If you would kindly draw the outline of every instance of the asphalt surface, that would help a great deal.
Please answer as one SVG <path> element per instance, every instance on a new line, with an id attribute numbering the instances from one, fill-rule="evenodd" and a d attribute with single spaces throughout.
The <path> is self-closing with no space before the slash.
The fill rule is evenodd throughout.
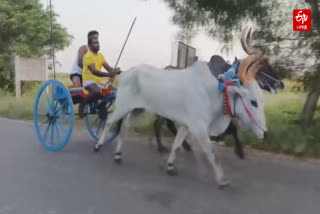
<path id="1" fill-rule="evenodd" d="M 39 214 L 43 213 L 54 214 L 62 213 L 67 214 L 97 213 L 118 214 L 167 214 L 171 213 L 180 214 L 196 213 L 201 214 L 277 214 L 320 214 L 320 165 L 313 164 L 297 161 L 277 159 L 271 156 L 256 155 L 248 153 L 246 160 L 239 160 L 229 149 L 219 148 L 219 152 L 226 175 L 232 182 L 232 187 L 224 190 L 219 189 L 215 182 L 212 171 L 203 155 L 195 144 L 193 153 L 179 151 L 176 164 L 180 175 L 174 177 L 168 176 L 165 171 L 166 161 L 168 154 L 159 154 L 148 137 L 129 136 L 124 145 L 123 155 L 124 163 L 119 166 L 113 162 L 113 145 L 105 146 L 100 153 L 93 153 L 93 142 L 85 130 L 74 129 L 70 142 L 61 152 L 49 152 L 38 142 L 32 125 L 23 122 L 4 119 L 0 119 L 0 214 Z"/>

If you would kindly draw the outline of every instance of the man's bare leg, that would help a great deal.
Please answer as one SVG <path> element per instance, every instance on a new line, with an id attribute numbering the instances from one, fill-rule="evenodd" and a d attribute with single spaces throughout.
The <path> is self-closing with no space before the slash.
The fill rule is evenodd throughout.
<path id="1" fill-rule="evenodd" d="M 97 99 L 99 99 L 100 95 L 101 95 L 100 90 L 101 90 L 99 86 L 96 84 L 91 84 L 86 88 L 88 91 L 88 96 L 84 99 L 82 103 L 79 104 L 79 117 L 80 119 L 85 117 L 84 109 L 85 105 Z"/>
<path id="2" fill-rule="evenodd" d="M 72 79 L 73 87 L 77 88 L 78 87 L 82 87 L 81 80 L 79 76 L 74 76 Z"/>

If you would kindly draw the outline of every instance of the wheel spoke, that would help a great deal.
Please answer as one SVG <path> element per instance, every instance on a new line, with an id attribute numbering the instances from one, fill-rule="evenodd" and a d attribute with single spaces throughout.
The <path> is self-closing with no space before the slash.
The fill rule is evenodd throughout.
<path id="1" fill-rule="evenodd" d="M 44 136 L 44 140 L 48 139 L 47 138 L 47 135 L 50 127 L 51 125 L 51 121 L 49 121 L 49 123 L 46 129 Z"/>
<path id="2" fill-rule="evenodd" d="M 56 111 L 58 107 L 59 103 L 57 100 L 54 105 L 54 111 Z M 54 102 L 54 101 L 53 100 L 53 102 Z"/>
<path id="3" fill-rule="evenodd" d="M 113 102 L 109 102 L 106 107 L 107 110 L 111 107 L 112 103 Z"/>
<path id="4" fill-rule="evenodd" d="M 58 116 L 63 116 L 70 115 L 69 111 L 70 113 L 69 105 L 66 99 L 62 99 L 64 100 L 59 101 L 60 106 L 59 104 L 56 108 L 56 114 L 58 114 Z M 72 105 L 71 108 L 73 108 Z"/>
<path id="5" fill-rule="evenodd" d="M 39 128 L 41 128 L 41 126 L 42 126 L 48 122 L 49 122 L 49 121 L 48 117 L 46 120 L 40 123 Z"/>
<path id="6" fill-rule="evenodd" d="M 53 107 L 51 102 L 50 101 L 49 96 L 46 90 L 45 93 L 48 105 L 47 106 L 49 107 L 49 111 L 52 110 L 52 106 Z"/>
<path id="7" fill-rule="evenodd" d="M 43 100 L 43 103 L 42 101 L 40 105 L 41 107 L 42 108 L 48 112 L 50 111 L 50 106 L 49 108 L 48 101 L 46 104 Z"/>
<path id="8" fill-rule="evenodd" d="M 99 120 L 99 122 L 96 132 L 96 136 L 98 136 L 99 131 L 101 124 L 102 120 Z"/>
<path id="9" fill-rule="evenodd" d="M 51 145 L 53 145 L 54 135 L 54 126 L 55 126 L 54 122 L 52 122 L 51 127 L 51 134 L 50 138 L 51 142 Z"/>
<path id="10" fill-rule="evenodd" d="M 56 123 L 59 128 L 60 126 L 60 130 L 61 128 L 66 135 L 67 133 L 67 131 L 63 124 L 58 120 L 56 120 Z"/>
<path id="11" fill-rule="evenodd" d="M 92 124 L 92 127 L 96 124 L 99 119 L 100 119 L 99 116 L 98 116 Z"/>
<path id="12" fill-rule="evenodd" d="M 60 102 L 59 104 L 61 105 L 57 105 L 55 109 L 55 113 L 59 116 L 64 115 L 66 115 L 66 112 L 64 112 L 65 107 L 66 108 L 68 113 L 69 109 L 69 108 L 67 103 L 65 102 Z"/>
<path id="13" fill-rule="evenodd" d="M 61 109 L 59 107 L 59 109 L 55 111 L 55 114 L 60 117 L 61 115 Z"/>
<path id="14" fill-rule="evenodd" d="M 59 142 L 60 140 L 60 134 L 59 129 L 57 123 L 55 123 L 55 128 L 56 130 L 58 143 L 61 143 Z"/>
<path id="15" fill-rule="evenodd" d="M 60 118 L 65 119 L 63 120 L 69 119 L 71 109 L 70 111 L 70 109 L 68 104 L 63 104 L 65 105 L 63 106 L 61 104 L 58 111 L 57 110 L 57 114 L 59 117 Z M 66 106 L 67 106 L 66 109 L 64 106 Z M 73 108 L 73 106 L 70 107 Z"/>
<path id="16" fill-rule="evenodd" d="M 60 108 L 58 104 L 56 104 L 54 108 L 54 114 L 58 115 L 59 116 L 60 116 L 61 110 L 61 106 L 60 104 Z M 55 102 L 57 103 L 59 102 Z"/>
<path id="17" fill-rule="evenodd" d="M 54 107 L 54 103 L 55 99 L 55 91 L 56 87 L 57 86 L 53 85 L 51 93 L 52 97 L 52 99 L 51 106 Z M 52 110 L 54 111 L 55 109 L 55 108 Z"/>
<path id="18" fill-rule="evenodd" d="M 46 113 L 38 112 L 37 114 L 40 116 L 46 116 L 48 114 Z"/>

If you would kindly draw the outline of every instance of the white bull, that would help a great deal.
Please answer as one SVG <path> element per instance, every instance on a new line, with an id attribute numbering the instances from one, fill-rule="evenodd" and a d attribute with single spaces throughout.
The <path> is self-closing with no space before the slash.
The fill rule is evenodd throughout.
<path id="1" fill-rule="evenodd" d="M 207 156 L 213 168 L 216 178 L 217 183 L 222 186 L 228 184 L 228 180 L 224 178 L 224 174 L 219 162 L 216 157 L 212 148 L 215 144 L 209 140 L 209 136 L 222 134 L 229 124 L 232 117 L 224 114 L 223 107 L 223 95 L 218 89 L 218 80 L 212 75 L 206 62 L 198 61 L 188 68 L 184 70 L 166 72 L 163 70 L 147 65 L 142 65 L 134 67 L 123 73 L 117 91 L 117 97 L 115 103 L 115 109 L 106 127 L 115 127 L 121 119 L 125 118 L 125 123 L 122 125 L 115 153 L 115 160 L 121 160 L 121 148 L 123 143 L 122 138 L 125 130 L 123 125 L 128 125 L 131 113 L 134 109 L 144 109 L 174 121 L 181 125 L 174 142 L 168 161 L 168 172 L 174 172 L 174 163 L 176 151 L 181 145 L 184 139 L 190 133 L 200 145 L 202 149 Z M 246 83 L 243 87 L 239 88 L 231 86 L 228 88 L 230 100 L 230 105 L 235 116 L 243 126 L 254 133 L 259 139 L 263 138 L 267 130 L 264 109 L 264 99 L 263 94 L 258 84 L 252 77 Z M 103 144 L 105 135 L 108 130 L 105 128 L 96 146 L 97 150 Z M 256 60 L 247 68 L 249 73 L 251 69 L 257 69 L 260 60 Z"/>

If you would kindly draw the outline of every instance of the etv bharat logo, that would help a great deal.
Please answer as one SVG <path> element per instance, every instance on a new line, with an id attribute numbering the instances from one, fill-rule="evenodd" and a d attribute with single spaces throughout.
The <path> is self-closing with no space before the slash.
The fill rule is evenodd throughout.
<path id="1" fill-rule="evenodd" d="M 299 10 L 293 10 L 293 30 L 296 31 L 310 31 L 311 29 L 311 10 L 305 10 L 307 9 L 302 10 L 303 9 Z"/>

